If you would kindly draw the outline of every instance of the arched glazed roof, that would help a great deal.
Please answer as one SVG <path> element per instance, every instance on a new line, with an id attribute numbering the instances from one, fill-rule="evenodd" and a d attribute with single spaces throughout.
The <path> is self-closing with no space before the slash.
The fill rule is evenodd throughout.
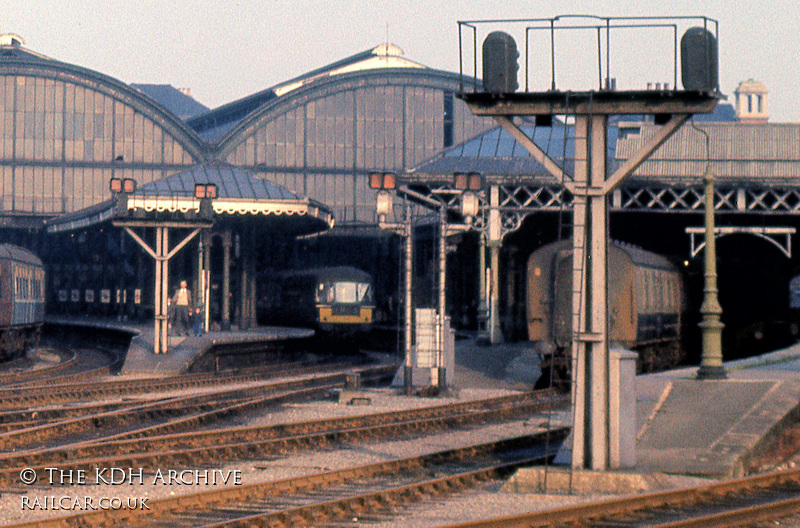
<path id="1" fill-rule="evenodd" d="M 0 46 L 0 76 L 14 75 L 47 78 L 80 86 L 97 91 L 138 111 L 158 125 L 171 136 L 197 161 L 201 161 L 208 156 L 204 143 L 194 131 L 181 120 L 138 90 L 114 78 L 83 67 L 55 60 L 27 49 L 17 44 Z"/>
<path id="2" fill-rule="evenodd" d="M 398 68 L 399 69 L 364 70 L 319 79 L 312 83 L 306 84 L 280 97 L 274 97 L 264 101 L 260 106 L 230 128 L 217 142 L 218 148 L 217 158 L 223 159 L 245 138 L 257 129 L 277 116 L 314 100 L 348 91 L 371 86 L 406 86 L 436 88 L 454 92 L 458 91 L 461 78 L 458 74 L 425 68 Z"/>
<path id="3" fill-rule="evenodd" d="M 216 158 L 247 168 L 258 175 L 331 206 L 337 218 L 337 225 L 371 225 L 374 221 L 375 191 L 369 188 L 367 174 L 373 170 L 400 171 L 434 155 L 442 149 L 486 129 L 494 121 L 473 114 L 456 96 L 460 89 L 462 80 L 459 75 L 414 65 L 396 68 L 374 67 L 343 72 L 336 67 L 337 75 L 313 75 L 313 82 L 302 83 L 282 96 L 262 101 L 236 122 L 227 121 L 228 128 L 217 143 Z"/>
<path id="4" fill-rule="evenodd" d="M 262 105 L 277 98 L 283 97 L 298 89 L 325 79 L 353 72 L 393 69 L 427 69 L 424 65 L 402 57 L 404 50 L 393 44 L 385 43 L 378 46 L 342 59 L 279 84 L 224 105 L 204 114 L 188 120 L 188 124 L 193 128 L 208 142 L 218 142 L 226 136 L 228 132 Z"/>

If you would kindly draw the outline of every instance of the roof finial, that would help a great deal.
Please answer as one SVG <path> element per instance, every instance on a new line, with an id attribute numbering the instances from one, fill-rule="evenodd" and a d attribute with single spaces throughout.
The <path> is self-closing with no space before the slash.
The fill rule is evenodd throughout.
<path id="1" fill-rule="evenodd" d="M 12 33 L 0 33 L 0 46 L 21 46 L 25 44 L 24 40 L 19 35 Z"/>

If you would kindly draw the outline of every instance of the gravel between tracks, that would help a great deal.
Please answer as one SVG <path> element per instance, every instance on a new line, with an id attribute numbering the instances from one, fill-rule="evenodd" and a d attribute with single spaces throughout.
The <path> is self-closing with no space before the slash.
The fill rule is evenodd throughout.
<path id="1" fill-rule="evenodd" d="M 224 465 L 218 468 L 223 472 L 240 472 L 242 484 L 277 480 L 398 458 L 407 457 L 535 432 L 547 424 L 546 415 L 537 415 L 527 419 L 412 439 L 340 446 L 266 460 L 254 460 Z M 344 523 L 360 526 L 374 526 L 382 528 L 407 527 L 412 518 L 414 527 L 437 526 L 450 523 L 559 507 L 609 497 L 594 495 L 543 495 L 502 492 L 495 483 L 452 498 L 428 501 L 413 506 L 396 517 L 377 516 Z M 87 473 L 85 485 L 50 485 L 45 474 L 35 486 L 14 491 L 4 490 L 0 499 L 0 525 L 79 513 L 79 509 L 56 511 L 44 508 L 48 497 L 69 497 L 84 502 L 88 497 L 94 505 L 103 497 L 118 498 L 122 501 L 160 498 L 208 490 L 213 486 L 199 485 L 165 485 L 152 473 L 144 475 L 142 485 L 136 477 L 133 484 L 110 485 L 96 482 L 96 475 Z M 288 405 L 262 414 L 248 421 L 247 425 L 262 425 L 294 422 L 432 406 L 454 401 L 465 401 L 507 395 L 515 391 L 501 390 L 463 389 L 454 398 L 422 398 L 398 396 L 392 390 L 368 390 L 363 393 L 370 398 L 370 405 L 341 405 L 333 401 L 318 401 Z M 164 476 L 170 470 L 197 469 L 192 467 L 168 468 L 160 468 Z M 554 420 L 563 419 L 563 414 L 554 414 Z"/>
<path id="2" fill-rule="evenodd" d="M 391 458 L 405 457 L 534 432 L 545 420 L 537 417 L 526 421 L 518 421 L 478 428 L 468 431 L 457 431 L 415 439 L 336 447 L 330 449 L 306 452 L 270 460 L 256 460 L 224 465 L 220 468 L 223 472 L 240 471 L 242 484 L 290 478 L 317 472 L 382 461 Z M 85 484 L 62 485 L 57 483 L 59 472 L 54 472 L 56 484 L 50 484 L 47 474 L 39 475 L 39 480 L 34 486 L 3 491 L 0 500 L 0 523 L 5 524 L 79 513 L 81 509 L 57 510 L 46 508 L 45 501 L 69 497 L 68 503 L 77 498 L 82 502 L 89 497 L 94 505 L 103 497 L 118 498 L 123 501 L 146 498 L 150 500 L 180 494 L 204 491 L 213 487 L 204 485 L 166 485 L 153 474 L 145 474 L 141 480 L 135 476 L 133 484 L 112 485 L 98 482 L 95 474 L 87 471 Z M 454 398 L 432 398 L 398 397 L 390 390 L 371 390 L 364 393 L 372 400 L 370 405 L 341 405 L 333 401 L 318 401 L 284 406 L 279 410 L 269 411 L 248 422 L 248 426 L 275 423 L 286 423 L 439 405 L 454 401 Z M 462 401 L 506 395 L 512 391 L 462 390 L 456 400 Z M 159 468 L 165 477 L 170 470 L 196 469 L 192 467 L 166 468 Z"/>

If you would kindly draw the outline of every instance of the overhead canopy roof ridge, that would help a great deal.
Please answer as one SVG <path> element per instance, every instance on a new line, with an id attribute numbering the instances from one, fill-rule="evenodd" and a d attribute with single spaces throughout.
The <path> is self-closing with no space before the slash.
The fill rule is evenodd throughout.
<path id="1" fill-rule="evenodd" d="M 305 234 L 331 228 L 334 223 L 333 213 L 327 206 L 260 178 L 243 169 L 221 162 L 207 162 L 141 186 L 128 196 L 127 205 L 130 214 L 156 215 L 162 213 L 176 213 L 199 212 L 201 201 L 194 197 L 196 184 L 214 184 L 217 188 L 217 198 L 212 201 L 212 208 L 215 215 L 252 215 L 307 216 L 310 222 L 307 228 L 297 230 Z M 116 200 L 112 199 L 75 213 L 49 220 L 45 224 L 47 232 L 53 233 L 85 228 L 111 219 L 115 216 Z"/>
<path id="2" fill-rule="evenodd" d="M 33 60 L 60 63 L 57 60 L 39 53 L 35 52 L 24 46 L 24 40 L 16 34 L 10 33 L 5 33 L 0 35 L 0 56 L 7 57 L 13 57 L 28 58 Z"/>
<path id="3" fill-rule="evenodd" d="M 800 124 L 786 123 L 747 124 L 736 122 L 703 122 L 695 123 L 696 127 L 708 132 L 710 137 L 710 158 L 712 171 L 726 182 L 747 182 L 748 178 L 762 184 L 785 185 L 800 176 Z M 556 180 L 530 153 L 502 128 L 496 127 L 452 147 L 408 171 L 409 175 L 421 181 L 449 177 L 458 172 L 478 172 L 487 178 L 530 179 L 542 184 L 554 184 Z M 701 178 L 706 165 L 705 135 L 686 125 L 650 156 L 633 175 L 634 180 L 651 181 L 672 184 L 676 182 L 695 183 Z M 574 142 L 572 126 L 554 120 L 552 128 L 522 124 L 521 129 L 552 159 L 569 173 L 572 169 Z M 660 128 L 651 122 L 622 121 L 609 128 L 608 149 L 609 165 L 612 169 L 622 163 Z"/>
<path id="4" fill-rule="evenodd" d="M 194 185 L 199 183 L 216 185 L 219 199 L 262 199 L 304 201 L 308 199 L 273 183 L 256 177 L 243 169 L 222 161 L 210 161 L 205 163 L 198 164 L 166 177 L 141 186 L 136 189 L 132 196 L 194 196 Z"/>
<path id="5" fill-rule="evenodd" d="M 488 178 L 496 177 L 509 178 L 533 178 L 544 183 L 556 183 L 556 178 L 524 148 L 509 132 L 499 126 L 478 134 L 472 138 L 447 149 L 436 156 L 411 169 L 408 174 L 422 178 L 428 177 L 448 177 L 457 172 L 477 172 Z M 574 126 L 555 119 L 550 127 L 536 126 L 532 123 L 522 124 L 521 129 L 552 159 L 570 173 L 574 162 Z M 607 147 L 609 161 L 613 160 L 616 143 L 617 127 L 609 127 Z"/>
<path id="6" fill-rule="evenodd" d="M 199 211 L 199 201 L 194 196 L 195 184 L 214 184 L 217 188 L 217 197 L 213 202 L 213 209 L 216 214 L 275 214 L 300 215 L 311 214 L 316 217 L 325 218 L 330 227 L 333 223 L 332 212 L 328 207 L 254 175 L 244 169 L 222 162 L 215 161 L 197 165 L 188 169 L 142 186 L 130 195 L 128 209 L 140 208 L 149 211 L 185 212 L 191 209 Z"/>

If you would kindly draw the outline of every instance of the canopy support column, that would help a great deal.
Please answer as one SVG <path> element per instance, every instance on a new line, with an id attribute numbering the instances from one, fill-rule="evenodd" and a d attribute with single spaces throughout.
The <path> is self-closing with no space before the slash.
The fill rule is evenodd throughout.
<path id="1" fill-rule="evenodd" d="M 229 226 L 223 233 L 223 273 L 222 296 L 222 321 L 221 325 L 223 331 L 229 331 L 231 326 L 230 307 L 230 296 L 231 278 L 230 274 L 231 258 L 232 236 Z"/>
<path id="2" fill-rule="evenodd" d="M 155 249 L 151 248 L 130 226 L 123 226 L 126 232 L 155 260 L 154 314 L 154 354 L 160 354 L 168 352 L 168 311 L 167 300 L 169 296 L 168 284 L 169 274 L 169 260 L 182 249 L 201 231 L 202 227 L 197 227 L 188 235 L 173 249 L 169 250 L 169 225 L 152 225 L 155 229 Z"/>

